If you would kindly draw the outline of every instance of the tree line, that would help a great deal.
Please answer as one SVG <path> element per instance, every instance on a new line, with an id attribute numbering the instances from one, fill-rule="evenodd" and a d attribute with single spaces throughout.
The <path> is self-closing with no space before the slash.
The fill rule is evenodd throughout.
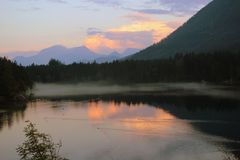
<path id="1" fill-rule="evenodd" d="M 216 52 L 212 53 L 205 53 L 197 54 L 193 53 L 183 54 L 178 54 L 171 58 L 155 60 L 129 60 L 115 61 L 111 63 L 104 63 L 100 64 L 94 63 L 75 63 L 68 65 L 64 65 L 59 61 L 52 59 L 48 65 L 32 65 L 25 68 L 29 76 L 34 82 L 76 82 L 103 81 L 119 83 L 141 83 L 164 82 L 197 82 L 204 81 L 218 83 L 226 82 L 227 83 L 236 83 L 240 81 L 240 53 L 222 52 Z"/>
<path id="2" fill-rule="evenodd" d="M 11 99 L 11 100 L 16 98 L 21 95 L 23 97 L 28 89 L 32 87 L 33 83 L 33 82 L 29 77 L 29 76 L 24 67 L 20 66 L 19 66 L 15 63 L 12 62 L 6 58 L 1 58 L 0 56 L 0 102 L 3 101 Z"/>

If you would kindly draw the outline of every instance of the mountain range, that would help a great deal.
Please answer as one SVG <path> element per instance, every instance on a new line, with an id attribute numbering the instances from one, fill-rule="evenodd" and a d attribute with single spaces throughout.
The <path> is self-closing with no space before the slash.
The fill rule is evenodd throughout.
<path id="1" fill-rule="evenodd" d="M 104 55 L 98 54 L 92 51 L 91 50 L 84 46 L 71 48 L 67 48 L 63 46 L 59 45 L 55 45 L 40 51 L 35 55 L 26 57 L 22 56 L 18 56 L 13 59 L 13 61 L 15 61 L 19 64 L 26 66 L 33 64 L 33 63 L 37 65 L 46 64 L 52 59 L 55 59 L 60 61 L 65 64 L 71 64 L 75 62 L 77 63 L 81 62 L 86 63 L 95 61 L 97 63 L 111 62 L 115 60 L 118 60 L 122 58 L 133 54 L 141 50 L 139 49 L 134 48 L 130 48 L 126 49 L 123 53 L 114 52 L 108 55 Z"/>
<path id="2" fill-rule="evenodd" d="M 129 57 L 129 59 L 142 60 L 155 59 L 159 59 L 172 57 L 178 53 L 183 53 L 183 54 L 192 52 L 197 53 L 207 52 L 224 51 L 230 51 L 235 52 L 240 51 L 240 0 L 214 0 L 202 9 L 195 15 L 191 18 L 184 24 L 171 34 L 160 42 L 149 47 Z"/>

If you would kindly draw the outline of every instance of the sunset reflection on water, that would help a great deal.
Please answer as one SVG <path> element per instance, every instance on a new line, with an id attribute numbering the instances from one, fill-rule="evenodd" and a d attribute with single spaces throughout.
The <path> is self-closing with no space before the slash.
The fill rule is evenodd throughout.
<path id="1" fill-rule="evenodd" d="M 154 159 L 165 160 L 226 160 L 223 158 L 234 155 L 222 146 L 222 142 L 228 142 L 228 140 L 220 137 L 215 137 L 199 131 L 195 127 L 200 124 L 205 126 L 206 123 L 211 128 L 215 126 L 212 122 L 203 123 L 196 121 L 179 118 L 180 113 L 185 115 L 186 111 L 177 107 L 176 109 L 169 110 L 159 104 L 155 105 L 144 103 L 134 103 L 97 100 L 98 101 L 39 101 L 28 103 L 26 107 L 21 110 L 14 110 L 10 112 L 2 112 L 0 115 L 0 142 L 5 145 L 0 145 L 0 149 L 1 159 L 17 159 L 17 155 L 15 151 L 16 146 L 21 143 L 24 139 L 23 129 L 26 125 L 25 121 L 28 120 L 36 124 L 38 129 L 53 136 L 54 140 L 61 140 L 63 144 L 62 154 L 66 157 L 72 160 L 77 160 L 81 159 L 86 160 L 106 160 L 110 159 L 133 160 L 139 159 L 144 160 Z"/>
<path id="2" fill-rule="evenodd" d="M 97 101 L 99 102 L 92 102 L 88 103 L 87 111 L 88 113 L 88 119 L 93 122 L 97 123 L 99 122 L 106 121 L 106 122 L 110 121 L 115 123 L 114 127 L 121 127 L 119 128 L 102 128 L 108 130 L 123 131 L 137 134 L 142 135 L 148 135 L 148 134 L 157 136 L 164 136 L 171 135 L 172 131 L 177 131 L 178 128 L 185 129 L 187 132 L 188 124 L 179 122 L 175 116 L 160 108 L 155 108 L 151 106 L 145 104 L 129 105 L 125 103 L 121 103 L 107 102 Z M 179 125 L 176 127 L 176 123 Z"/>

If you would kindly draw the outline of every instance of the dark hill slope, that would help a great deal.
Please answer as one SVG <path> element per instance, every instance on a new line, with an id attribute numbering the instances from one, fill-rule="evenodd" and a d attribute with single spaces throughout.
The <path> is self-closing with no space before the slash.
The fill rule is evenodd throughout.
<path id="1" fill-rule="evenodd" d="M 175 55 L 177 53 L 186 53 L 193 52 L 197 53 L 204 52 L 210 52 L 224 50 L 232 51 L 236 51 L 240 50 L 240 0 L 214 0 L 202 9 L 182 26 L 175 31 L 166 38 L 160 42 L 149 47 L 130 57 L 130 59 L 145 59 L 143 60 L 151 59 L 155 59 L 168 58 Z"/>

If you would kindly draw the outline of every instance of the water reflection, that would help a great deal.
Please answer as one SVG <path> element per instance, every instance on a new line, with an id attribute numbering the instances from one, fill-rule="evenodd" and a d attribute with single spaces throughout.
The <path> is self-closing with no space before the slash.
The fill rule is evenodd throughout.
<path id="1" fill-rule="evenodd" d="M 107 98 L 104 100 L 112 100 L 115 102 L 108 103 L 108 105 L 97 102 L 92 102 L 89 108 L 89 118 L 93 120 L 117 117 L 123 119 L 123 123 L 126 127 L 138 131 L 134 133 L 149 135 L 159 136 L 168 135 L 178 132 L 184 132 L 184 134 L 193 134 L 189 125 L 195 128 L 195 130 L 213 136 L 222 137 L 223 139 L 214 138 L 205 136 L 202 136 L 205 140 L 218 146 L 218 150 L 222 151 L 226 153 L 225 158 L 228 159 L 239 159 L 240 155 L 240 122 L 239 109 L 240 105 L 239 101 L 234 100 L 210 98 L 208 97 L 176 97 L 166 98 L 159 97 L 155 99 L 151 97 L 144 98 L 134 97 L 131 98 L 127 97 L 122 97 L 126 99 L 125 103 L 131 108 L 126 109 L 118 96 L 116 99 L 112 98 L 112 99 Z M 144 110 L 145 104 L 152 104 L 147 107 L 157 107 L 157 110 L 149 110 L 151 109 Z M 139 106 L 137 108 L 133 107 L 135 105 Z M 109 130 L 114 130 L 114 129 L 106 128 Z M 119 129 L 115 129 L 117 131 L 122 131 Z M 174 130 L 171 128 L 175 127 Z M 118 116 L 123 115 L 125 116 Z"/>
<path id="2" fill-rule="evenodd" d="M 25 120 L 30 120 L 38 124 L 41 129 L 51 134 L 58 139 L 63 139 L 65 155 L 71 159 L 95 160 L 96 159 L 103 160 L 107 159 L 136 160 L 160 159 L 167 160 L 185 160 L 189 159 L 202 160 L 215 160 L 240 159 L 240 102 L 236 100 L 221 99 L 197 96 L 192 97 L 188 96 L 184 97 L 174 96 L 136 96 L 114 96 L 86 97 L 87 101 L 77 100 L 38 101 L 19 108 L 1 107 L 0 116 L 0 141 L 4 144 L 4 140 L 8 139 L 12 139 L 11 148 L 4 148 L 0 144 L 0 154 L 5 159 L 14 159 L 14 146 L 20 141 L 18 137 L 14 137 L 15 133 L 21 133 Z"/>
<path id="3" fill-rule="evenodd" d="M 174 116 L 160 108 L 157 109 L 147 105 L 148 104 L 129 105 L 123 102 L 121 103 L 115 103 L 114 101 L 108 102 L 99 101 L 89 102 L 87 110 L 88 110 L 88 119 L 94 122 L 109 121 L 113 123 L 122 123 L 124 129 L 120 128 L 103 128 L 99 127 L 98 129 L 101 129 L 115 131 L 129 132 L 137 134 L 146 135 L 150 135 L 148 134 L 159 136 L 166 135 L 170 135 L 172 127 L 174 126 L 176 118 Z M 184 124 L 181 124 L 182 129 Z M 161 134 L 158 133 L 161 131 Z"/>
<path id="4" fill-rule="evenodd" d="M 4 127 L 11 128 L 12 124 L 18 122 L 24 119 L 24 112 L 26 108 L 26 104 L 25 103 L 17 104 L 12 103 L 10 104 L 1 104 L 0 107 L 0 132 Z"/>

